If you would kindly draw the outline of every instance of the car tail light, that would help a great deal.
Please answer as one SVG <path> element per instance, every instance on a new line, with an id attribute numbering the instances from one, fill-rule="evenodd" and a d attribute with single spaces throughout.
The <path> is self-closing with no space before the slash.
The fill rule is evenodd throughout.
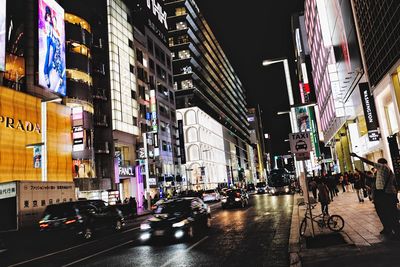
<path id="1" fill-rule="evenodd" d="M 64 224 L 68 225 L 69 224 L 75 223 L 76 221 L 76 219 L 71 219 L 73 220 L 67 220 Z"/>
<path id="2" fill-rule="evenodd" d="M 40 228 L 46 228 L 50 225 L 46 223 L 42 223 L 41 225 L 40 223 Z"/>
<path id="3" fill-rule="evenodd" d="M 240 193 L 237 192 L 236 195 L 236 197 L 240 197 Z"/>

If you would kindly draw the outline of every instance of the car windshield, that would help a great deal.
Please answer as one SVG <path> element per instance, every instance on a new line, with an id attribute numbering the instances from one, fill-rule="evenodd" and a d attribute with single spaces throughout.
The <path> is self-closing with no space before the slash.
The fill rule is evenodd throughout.
<path id="1" fill-rule="evenodd" d="M 61 204 L 57 205 L 53 205 L 47 206 L 47 207 L 44 213 L 43 219 L 46 220 L 50 220 L 63 218 L 72 217 L 76 215 L 76 210 L 73 205 L 69 204 Z"/>
<path id="2" fill-rule="evenodd" d="M 190 211 L 190 203 L 189 201 L 179 200 L 178 201 L 174 201 L 163 203 L 157 206 L 157 207 L 154 211 L 155 214 L 173 214 L 186 213 Z"/>
<path id="3" fill-rule="evenodd" d="M 210 193 L 215 193 L 215 190 L 207 190 L 203 193 L 212 194 Z"/>
<path id="4" fill-rule="evenodd" d="M 241 194 L 241 190 L 237 189 L 233 189 L 235 190 L 231 190 L 226 193 L 231 196 L 231 195 L 240 194 Z"/>

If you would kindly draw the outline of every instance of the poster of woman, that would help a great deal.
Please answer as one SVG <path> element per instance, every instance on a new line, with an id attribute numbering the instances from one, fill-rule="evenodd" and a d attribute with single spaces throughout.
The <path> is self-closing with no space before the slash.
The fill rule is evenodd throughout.
<path id="1" fill-rule="evenodd" d="M 60 95 L 65 96 L 66 92 L 66 76 L 65 53 L 65 36 L 64 11 L 62 7 L 53 0 L 38 0 L 38 34 L 39 62 L 38 66 L 39 78 L 39 85 Z"/>

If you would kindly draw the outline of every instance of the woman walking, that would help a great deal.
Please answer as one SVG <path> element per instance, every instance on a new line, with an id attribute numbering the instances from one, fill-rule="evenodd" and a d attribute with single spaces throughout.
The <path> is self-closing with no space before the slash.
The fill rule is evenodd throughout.
<path id="1" fill-rule="evenodd" d="M 363 191 L 365 187 L 365 183 L 363 177 L 357 172 L 355 172 L 354 175 L 354 187 L 356 191 L 357 196 L 360 204 L 364 202 L 364 196 Z"/>

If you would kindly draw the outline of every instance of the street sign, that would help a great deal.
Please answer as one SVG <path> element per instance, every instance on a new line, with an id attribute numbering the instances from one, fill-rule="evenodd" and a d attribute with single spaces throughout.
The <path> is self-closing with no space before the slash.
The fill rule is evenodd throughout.
<path id="1" fill-rule="evenodd" d="M 289 136 L 291 152 L 295 154 L 302 153 L 310 152 L 312 150 L 310 134 L 309 132 L 301 132 L 297 133 L 290 133 Z"/>

